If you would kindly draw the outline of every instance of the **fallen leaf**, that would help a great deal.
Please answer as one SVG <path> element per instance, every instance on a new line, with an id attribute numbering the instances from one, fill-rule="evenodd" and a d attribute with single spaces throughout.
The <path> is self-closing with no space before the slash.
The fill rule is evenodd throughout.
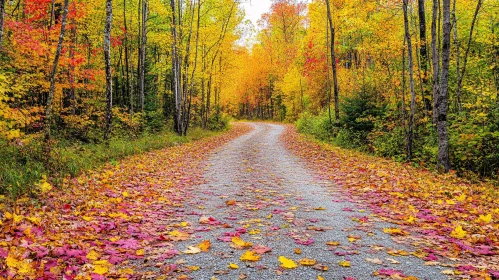
<path id="1" fill-rule="evenodd" d="M 338 262 L 339 265 L 343 267 L 351 267 L 351 265 L 350 261 L 342 260 Z"/>
<path id="2" fill-rule="evenodd" d="M 260 260 L 261 256 L 255 253 L 256 252 L 249 251 L 247 251 L 241 255 L 240 260 L 245 261 L 256 261 Z"/>
<path id="3" fill-rule="evenodd" d="M 283 256 L 281 256 L 277 259 L 281 262 L 281 267 L 287 269 L 293 269 L 297 267 L 297 265 L 294 261 Z"/>
<path id="4" fill-rule="evenodd" d="M 314 259 L 306 258 L 304 258 L 300 260 L 299 263 L 304 266 L 311 266 L 315 265 L 317 261 Z"/>
<path id="5" fill-rule="evenodd" d="M 234 269 L 238 269 L 239 267 L 237 264 L 231 263 L 228 265 L 228 268 Z"/>

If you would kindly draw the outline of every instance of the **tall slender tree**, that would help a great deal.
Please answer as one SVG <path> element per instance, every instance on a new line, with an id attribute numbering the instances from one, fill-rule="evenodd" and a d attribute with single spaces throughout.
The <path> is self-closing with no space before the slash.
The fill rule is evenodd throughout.
<path id="1" fill-rule="evenodd" d="M 408 57 L 409 76 L 409 80 L 411 96 L 410 111 L 408 127 L 407 138 L 407 156 L 408 160 L 411 160 L 413 155 L 413 137 L 415 110 L 415 95 L 413 65 L 412 42 L 410 33 L 409 29 L 408 16 L 408 0 L 403 0 L 404 28 L 405 26 L 405 39 L 407 43 Z"/>
<path id="2" fill-rule="evenodd" d="M 50 83 L 50 87 L 45 111 L 44 130 L 45 148 L 44 146 L 46 159 L 50 156 L 51 146 L 50 148 L 51 132 L 52 108 L 52 104 L 55 92 L 55 87 L 57 71 L 65 35 L 67 18 L 68 12 L 69 0 L 64 0 L 63 15 L 62 14 L 61 28 L 57 47 L 53 63 L 51 72 L 49 77 Z"/>
<path id="3" fill-rule="evenodd" d="M 440 4 L 440 0 L 433 0 L 432 15 L 431 33 L 432 43 L 432 56 L 433 78 L 433 98 L 434 102 L 433 107 L 433 123 L 436 124 L 437 122 L 437 110 L 436 110 L 438 91 L 439 93 L 439 75 L 440 67 L 439 46 L 437 36 L 437 31 L 438 13 Z"/>
<path id="4" fill-rule="evenodd" d="M 111 57 L 111 34 L 113 11 L 113 6 L 112 0 L 106 0 L 106 18 L 104 30 L 104 58 L 105 62 L 106 84 L 106 111 L 105 118 L 106 122 L 104 135 L 104 139 L 107 141 L 110 135 L 112 127 L 112 108 L 113 104 L 112 87 Z"/>
<path id="5" fill-rule="evenodd" d="M 337 77 L 337 67 L 335 51 L 335 31 L 332 19 L 330 4 L 329 0 L 326 0 L 326 4 L 328 17 L 329 26 L 331 37 L 330 46 L 331 58 L 333 77 L 334 88 L 335 114 L 335 118 L 336 122 L 339 122 L 339 89 Z"/>
<path id="6" fill-rule="evenodd" d="M 0 52 L 2 49 L 3 38 L 4 30 L 4 25 L 5 7 L 5 0 L 0 0 Z"/>
<path id="7" fill-rule="evenodd" d="M 450 54 L 450 35 L 451 31 L 450 8 L 450 0 L 443 0 L 443 28 L 442 51 L 442 73 L 441 73 L 439 90 L 437 96 L 436 108 L 437 114 L 438 151 L 438 156 L 437 167 L 445 172 L 450 171 L 450 165 L 448 141 L 447 115 L 448 103 L 448 90 L 449 76 Z"/>
<path id="8" fill-rule="evenodd" d="M 418 8 L 419 28 L 419 32 L 420 46 L 419 50 L 420 56 L 420 62 L 422 74 L 423 97 L 425 97 L 427 92 L 429 92 L 428 85 L 428 58 L 426 28 L 425 0 L 418 0 Z M 426 106 L 426 102 L 424 99 L 424 101 Z"/>

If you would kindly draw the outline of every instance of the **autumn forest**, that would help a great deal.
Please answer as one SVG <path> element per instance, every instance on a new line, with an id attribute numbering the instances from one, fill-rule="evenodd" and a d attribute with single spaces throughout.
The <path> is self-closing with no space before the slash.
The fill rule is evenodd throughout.
<path id="1" fill-rule="evenodd" d="M 499 275 L 499 206 L 496 202 L 499 183 L 499 4 L 498 0 L 274 0 L 256 23 L 248 19 L 245 5 L 264 5 L 255 0 L 0 0 L 0 279 L 192 279 L 338 279 L 458 279 L 497 279 Z M 275 236 L 286 236 L 279 245 Z"/>

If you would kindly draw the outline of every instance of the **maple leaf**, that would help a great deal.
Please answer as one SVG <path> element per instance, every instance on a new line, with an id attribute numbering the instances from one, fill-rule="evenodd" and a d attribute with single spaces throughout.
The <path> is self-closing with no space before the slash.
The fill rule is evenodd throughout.
<path id="1" fill-rule="evenodd" d="M 492 214 L 488 213 L 490 214 L 484 215 L 479 215 L 478 220 L 477 218 L 477 222 L 483 224 L 487 224 L 491 222 L 492 220 Z"/>
<path id="2" fill-rule="evenodd" d="M 380 265 L 384 263 L 383 262 L 381 259 L 377 258 L 366 258 L 365 260 L 368 262 Z"/>
<path id="3" fill-rule="evenodd" d="M 232 241 L 237 247 L 242 249 L 243 248 L 250 248 L 254 245 L 250 242 L 245 242 L 244 240 L 237 236 L 233 237 L 232 236 Z"/>
<path id="4" fill-rule="evenodd" d="M 315 265 L 317 261 L 314 259 L 306 258 L 304 258 L 300 260 L 299 263 L 304 266 L 311 266 Z"/>
<path id="5" fill-rule="evenodd" d="M 294 261 L 283 256 L 279 256 L 278 260 L 281 262 L 281 267 L 287 269 L 293 269 L 297 267 L 297 265 Z"/>
<path id="6" fill-rule="evenodd" d="M 228 268 L 234 269 L 238 269 L 240 267 L 238 265 L 233 263 L 229 263 Z"/>
<path id="7" fill-rule="evenodd" d="M 99 274 L 99 275 L 103 275 L 108 273 L 110 268 L 113 265 L 106 260 L 98 260 L 100 261 L 95 261 L 92 263 L 94 267 L 94 271 L 92 272 Z"/>
<path id="8" fill-rule="evenodd" d="M 350 261 L 342 260 L 338 262 L 339 265 L 343 267 L 351 267 L 351 265 Z"/>
<path id="9" fill-rule="evenodd" d="M 91 250 L 86 256 L 87 259 L 90 260 L 94 261 L 98 259 L 99 259 L 100 256 L 101 255 L 94 250 Z"/>
<path id="10" fill-rule="evenodd" d="M 260 245 L 258 245 L 254 247 L 250 250 L 258 254 L 263 254 L 271 251 L 271 249 L 269 247 Z"/>
<path id="11" fill-rule="evenodd" d="M 250 251 L 246 251 L 241 255 L 240 260 L 245 261 L 256 261 L 260 260 L 261 256 L 257 254 L 254 252 Z"/>
<path id="12" fill-rule="evenodd" d="M 461 225 L 459 225 L 451 232 L 450 236 L 459 239 L 464 239 L 462 238 L 466 237 L 467 233 L 468 232 L 464 231 Z"/>
<path id="13" fill-rule="evenodd" d="M 183 253 L 188 254 L 197 254 L 201 252 L 201 249 L 199 247 L 193 246 L 188 246 L 186 250 L 183 251 Z"/>
<path id="14" fill-rule="evenodd" d="M 398 228 L 384 228 L 383 231 L 391 235 L 397 235 L 401 236 L 405 235 L 409 235 L 409 232 L 403 231 L 402 229 Z"/>
<path id="15" fill-rule="evenodd" d="M 206 252 L 208 251 L 211 246 L 211 244 L 210 240 L 204 240 L 199 244 L 197 246 L 201 251 Z"/>

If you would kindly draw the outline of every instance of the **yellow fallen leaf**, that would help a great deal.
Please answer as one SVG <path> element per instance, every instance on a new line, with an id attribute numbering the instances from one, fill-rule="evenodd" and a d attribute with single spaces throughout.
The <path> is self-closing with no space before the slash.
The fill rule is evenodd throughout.
<path id="1" fill-rule="evenodd" d="M 180 223 L 182 224 L 179 224 L 183 227 L 187 227 L 188 226 L 188 222 L 184 222 L 186 221 Z"/>
<path id="2" fill-rule="evenodd" d="M 448 200 L 446 200 L 446 204 L 451 205 L 455 205 L 456 203 L 454 200 L 450 199 Z"/>
<path id="3" fill-rule="evenodd" d="M 467 197 L 466 194 L 462 193 L 464 194 L 462 194 L 458 197 L 456 199 L 460 202 L 461 202 L 465 201 Z"/>
<path id="4" fill-rule="evenodd" d="M 342 260 L 341 262 L 340 260 L 338 264 L 343 267 L 351 267 L 350 261 Z"/>
<path id="5" fill-rule="evenodd" d="M 250 248 L 254 245 L 250 242 L 246 242 L 242 239 L 241 238 L 236 236 L 232 238 L 232 242 L 239 247 L 244 248 Z"/>
<path id="6" fill-rule="evenodd" d="M 467 232 L 463 230 L 462 226 L 460 225 L 459 225 L 451 232 L 450 236 L 459 239 L 463 239 L 467 234 Z"/>
<path id="7" fill-rule="evenodd" d="M 228 268 L 234 269 L 238 269 L 239 267 L 237 264 L 231 263 L 228 265 Z"/>
<path id="8" fill-rule="evenodd" d="M 125 198 L 130 196 L 130 195 L 127 191 L 123 191 L 125 192 L 122 192 L 123 197 L 125 197 Z"/>
<path id="9" fill-rule="evenodd" d="M 145 252 L 145 250 L 143 249 L 138 249 L 140 250 L 136 250 L 136 255 L 139 256 L 144 256 Z"/>
<path id="10" fill-rule="evenodd" d="M 325 278 L 320 275 L 318 275 L 317 280 L 325 280 Z"/>
<path id="11" fill-rule="evenodd" d="M 91 250 L 86 256 L 87 259 L 90 260 L 94 261 L 98 259 L 100 256 L 101 255 L 94 250 Z"/>
<path id="12" fill-rule="evenodd" d="M 297 265 L 294 261 L 283 256 L 281 256 L 277 259 L 281 262 L 281 267 L 287 269 L 293 269 L 297 267 Z"/>
<path id="13" fill-rule="evenodd" d="M 322 210 L 326 210 L 326 208 L 321 206 L 321 207 L 314 208 L 314 210 L 318 210 L 318 211 Z"/>
<path id="14" fill-rule="evenodd" d="M 301 249 L 297 248 L 295 248 L 294 251 L 295 254 L 301 254 L 302 253 Z"/>
<path id="15" fill-rule="evenodd" d="M 109 268 L 113 265 L 106 260 L 101 260 L 99 261 L 95 261 L 92 263 L 94 266 L 94 270 L 93 272 L 98 274 L 101 275 L 107 274 L 109 272 Z"/>
<path id="16" fill-rule="evenodd" d="M 304 266 L 312 266 L 316 264 L 316 260 L 314 259 L 306 258 L 304 258 L 300 260 L 299 263 Z"/>
<path id="17" fill-rule="evenodd" d="M 196 271 L 200 269 L 200 266 L 188 266 L 188 269 L 192 271 Z"/>
<path id="18" fill-rule="evenodd" d="M 407 223 L 412 224 L 415 222 L 415 217 L 411 215 L 406 220 Z"/>
<path id="19" fill-rule="evenodd" d="M 245 261 L 256 261 L 260 260 L 261 256 L 251 251 L 247 251 L 241 255 L 240 260 Z"/>
<path id="20" fill-rule="evenodd" d="M 206 252 L 208 251 L 211 246 L 211 242 L 208 240 L 204 240 L 196 247 L 200 248 L 201 251 Z"/>
<path id="21" fill-rule="evenodd" d="M 407 232 L 399 228 L 384 228 L 383 231 L 391 235 L 400 235 L 398 236 L 405 235 L 409 235 L 409 232 Z"/>
<path id="22" fill-rule="evenodd" d="M 86 221 L 92 221 L 93 219 L 93 217 L 85 216 L 83 216 L 82 219 Z"/>
<path id="23" fill-rule="evenodd" d="M 51 184 L 44 180 L 38 184 L 39 187 L 41 192 L 44 193 L 49 192 L 53 188 Z"/>
<path id="24" fill-rule="evenodd" d="M 492 220 L 492 214 L 488 213 L 490 214 L 484 215 L 479 215 L 479 218 L 477 220 L 478 223 L 484 223 L 486 224 L 491 222 Z"/>
<path id="25" fill-rule="evenodd" d="M 325 243 L 328 245 L 333 246 L 339 246 L 340 244 L 340 242 L 334 241 L 330 241 Z"/>

